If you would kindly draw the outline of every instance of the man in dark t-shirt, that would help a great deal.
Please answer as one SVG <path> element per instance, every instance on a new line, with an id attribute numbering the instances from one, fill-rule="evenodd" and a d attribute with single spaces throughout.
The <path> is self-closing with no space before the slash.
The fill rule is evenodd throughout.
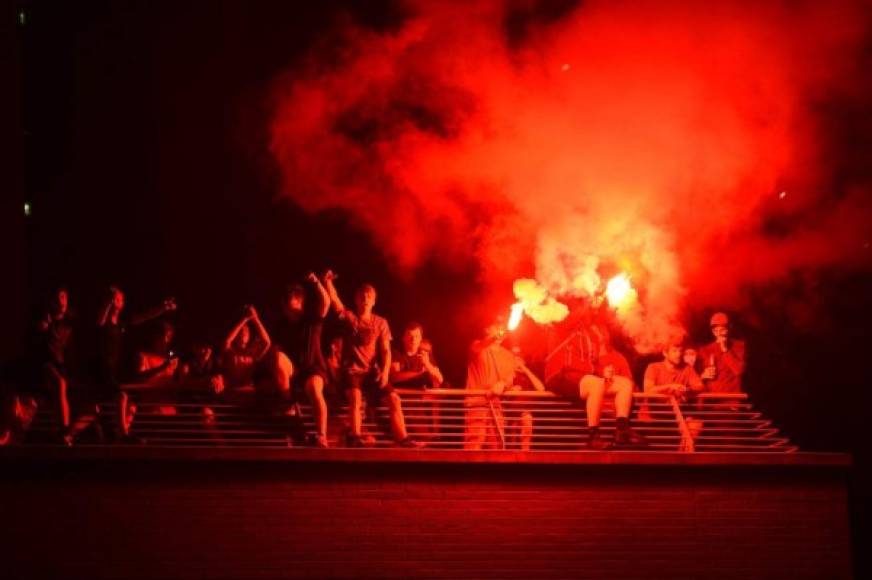
<path id="1" fill-rule="evenodd" d="M 397 444 L 406 447 L 421 447 L 408 434 L 399 396 L 390 384 L 391 356 L 391 332 L 386 320 L 372 311 L 377 297 L 375 288 L 367 284 L 362 285 L 355 294 L 355 310 L 347 309 L 343 304 L 333 283 L 334 275 L 329 270 L 324 276 L 324 284 L 334 309 L 343 325 L 344 350 L 342 368 L 342 384 L 349 400 L 349 412 L 351 420 L 351 430 L 347 442 L 350 447 L 360 447 L 366 445 L 362 437 L 362 417 L 361 413 L 364 393 L 371 400 L 384 400 L 388 404 L 393 435 Z"/>
<path id="2" fill-rule="evenodd" d="M 330 306 L 330 299 L 324 286 L 314 273 L 310 273 L 305 280 L 313 286 L 318 298 L 314 310 L 306 310 L 306 290 L 300 285 L 292 285 L 286 291 L 282 305 L 282 316 L 276 325 L 274 333 L 276 347 L 273 365 L 278 375 L 280 383 L 295 391 L 305 390 L 312 406 L 317 432 L 313 441 L 314 445 L 321 448 L 328 448 L 327 429 L 328 410 L 324 394 L 325 384 L 330 380 L 323 353 L 321 341 L 324 322 Z"/>
<path id="3" fill-rule="evenodd" d="M 420 323 L 412 322 L 405 328 L 400 347 L 392 351 L 390 382 L 395 388 L 438 388 L 444 380 L 441 372 L 432 357 L 432 348 L 429 342 L 423 339 L 423 328 Z"/>
<path id="4" fill-rule="evenodd" d="M 405 327 L 400 346 L 392 351 L 390 382 L 393 387 L 404 389 L 423 389 L 440 388 L 445 380 L 433 357 L 432 344 L 423 337 L 423 326 L 417 322 L 411 322 Z M 421 415 L 429 415 L 430 424 L 428 436 L 434 440 L 440 435 L 440 418 L 438 398 L 432 398 L 434 395 L 424 395 L 419 407 Z M 417 435 L 426 434 L 420 424 L 407 426 Z"/>
<path id="5" fill-rule="evenodd" d="M 26 382 L 25 388 L 37 387 L 37 394 L 45 395 L 57 401 L 59 414 L 60 431 L 59 438 L 64 444 L 71 445 L 73 440 L 71 429 L 71 413 L 68 393 L 69 385 L 69 376 L 67 352 L 73 332 L 68 309 L 69 293 L 65 288 L 59 288 L 52 296 L 48 306 L 36 324 L 32 350 L 34 375 L 31 380 Z"/>

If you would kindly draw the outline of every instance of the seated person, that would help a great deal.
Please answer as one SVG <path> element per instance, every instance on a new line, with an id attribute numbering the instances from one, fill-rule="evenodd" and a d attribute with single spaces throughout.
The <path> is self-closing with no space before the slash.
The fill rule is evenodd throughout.
<path id="1" fill-rule="evenodd" d="M 704 386 L 697 372 L 683 360 L 684 348 L 683 338 L 675 337 L 662 349 L 663 361 L 649 363 L 644 375 L 644 392 L 649 393 L 671 395 L 682 401 L 693 395 L 703 391 Z"/>
<path id="2" fill-rule="evenodd" d="M 432 347 L 429 342 L 424 343 L 423 328 L 420 323 L 412 322 L 406 328 L 403 334 L 401 348 L 393 350 L 390 378 L 391 384 L 397 388 L 439 388 L 444 380 L 441 371 L 432 359 Z"/>
<path id="3" fill-rule="evenodd" d="M 504 324 L 499 319 L 486 328 L 483 338 L 475 340 L 471 346 L 467 371 L 466 390 L 488 390 L 488 396 L 468 396 L 465 402 L 466 417 L 465 450 L 498 449 L 504 448 L 506 441 L 506 425 L 505 418 L 499 398 L 505 391 L 522 390 L 520 386 L 515 384 L 516 373 L 521 373 L 529 382 L 535 390 L 545 391 L 544 385 L 526 366 L 523 360 L 502 345 L 506 333 Z M 529 411 L 522 411 L 519 417 L 520 446 L 522 450 L 529 450 L 533 431 L 533 419 Z"/>
<path id="4" fill-rule="evenodd" d="M 173 385 L 175 381 L 178 368 L 178 358 L 172 349 L 172 342 L 174 338 L 175 330 L 170 321 L 162 320 L 153 336 L 150 346 L 139 350 L 136 355 L 135 382 L 139 384 L 159 387 Z"/>
<path id="5" fill-rule="evenodd" d="M 318 298 L 310 305 L 304 286 L 294 284 L 286 291 L 282 305 L 282 315 L 275 327 L 276 345 L 271 363 L 274 375 L 282 386 L 287 385 L 296 399 L 304 390 L 311 404 L 316 432 L 310 442 L 314 447 L 325 448 L 329 445 L 327 437 L 328 408 L 324 392 L 329 378 L 323 353 L 321 340 L 325 318 L 329 312 L 330 298 L 324 286 L 314 273 L 310 273 L 305 279 Z"/>
<path id="6" fill-rule="evenodd" d="M 334 285 L 334 274 L 328 271 L 324 276 L 323 284 L 327 291 L 333 307 L 343 326 L 344 349 L 341 381 L 349 402 L 349 411 L 351 427 L 347 442 L 350 447 L 361 447 L 367 443 L 362 437 L 362 409 L 364 393 L 370 401 L 383 400 L 388 404 L 393 438 L 400 447 L 421 447 L 421 444 L 408 435 L 400 398 L 389 382 L 391 366 L 390 329 L 387 321 L 373 312 L 377 296 L 375 288 L 367 284 L 361 285 L 355 293 L 354 309 L 346 309 Z"/>
<path id="7" fill-rule="evenodd" d="M 601 350 L 601 344 L 607 340 L 607 333 L 600 323 L 583 318 L 581 323 L 577 323 L 566 332 L 565 326 L 552 328 L 548 333 L 549 349 L 545 361 L 545 383 L 548 390 L 560 396 L 577 401 L 580 380 L 586 375 L 595 373 L 597 356 Z"/>
<path id="8" fill-rule="evenodd" d="M 185 401 L 191 403 L 203 403 L 202 412 L 205 424 L 210 427 L 214 425 L 215 419 L 215 414 L 210 404 L 225 391 L 224 381 L 211 345 L 202 342 L 194 345 L 192 354 L 181 364 L 178 375 Z"/>
<path id="9" fill-rule="evenodd" d="M 271 340 L 254 307 L 246 306 L 243 317 L 233 328 L 226 338 L 224 342 L 219 364 L 220 375 L 225 397 L 231 400 L 237 399 L 249 400 L 250 396 L 258 392 L 258 378 L 259 363 L 269 351 L 271 346 Z M 258 335 L 253 338 L 251 329 L 252 325 Z"/>
<path id="10" fill-rule="evenodd" d="M 610 444 L 601 438 L 599 428 L 602 409 L 606 396 L 614 397 L 616 424 L 614 443 L 618 445 L 637 445 L 645 443 L 645 439 L 631 428 L 629 424 L 634 384 L 628 361 L 623 355 L 612 347 L 607 333 L 603 333 L 604 338 L 600 343 L 600 348 L 593 373 L 586 375 L 578 382 L 578 397 L 586 402 L 587 419 L 589 435 L 587 444 L 589 448 L 598 450 L 610 448 Z"/>
<path id="11" fill-rule="evenodd" d="M 403 334 L 401 348 L 393 350 L 390 380 L 393 387 L 398 388 L 421 389 L 440 388 L 444 381 L 442 373 L 432 357 L 432 345 L 429 340 L 423 339 L 423 326 L 419 323 L 413 322 L 408 324 Z M 422 414 L 429 415 L 431 424 L 429 436 L 434 440 L 439 434 L 439 409 L 437 400 L 432 399 L 427 403 L 421 403 Z"/>
<path id="12" fill-rule="evenodd" d="M 179 369 L 178 358 L 171 348 L 174 335 L 174 327 L 169 321 L 160 320 L 149 346 L 136 351 L 132 384 L 122 384 L 121 389 L 134 401 L 158 403 L 154 410 L 161 415 L 174 415 L 178 412 L 175 406 L 167 402 L 171 399 L 176 399 L 177 373 Z M 143 440 L 131 435 L 129 431 L 138 409 L 134 403 L 127 404 L 126 421 L 119 425 L 122 442 L 142 444 Z"/>

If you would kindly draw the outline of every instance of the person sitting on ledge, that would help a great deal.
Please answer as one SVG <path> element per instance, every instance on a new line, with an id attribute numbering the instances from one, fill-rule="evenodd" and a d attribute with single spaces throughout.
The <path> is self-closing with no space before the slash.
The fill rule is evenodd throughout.
<path id="1" fill-rule="evenodd" d="M 246 306 L 242 317 L 233 328 L 225 339 L 220 357 L 219 369 L 223 379 L 224 397 L 230 400 L 250 400 L 253 395 L 273 393 L 263 393 L 272 390 L 267 387 L 261 386 L 258 374 L 260 368 L 259 363 L 271 349 L 271 340 L 254 306 Z M 251 326 L 255 329 L 257 336 L 253 339 Z"/>
<path id="2" fill-rule="evenodd" d="M 597 357 L 593 374 L 585 375 L 579 383 L 579 397 L 586 402 L 587 420 L 589 435 L 587 445 L 590 449 L 599 450 L 607 449 L 612 446 L 602 439 L 599 428 L 601 414 L 606 395 L 614 398 L 616 425 L 614 445 L 642 445 L 646 443 L 645 438 L 630 427 L 630 415 L 634 385 L 631 370 L 627 359 L 612 346 L 607 332 L 604 329 L 601 333 L 603 338 L 600 342 L 600 350 Z"/>
<path id="3" fill-rule="evenodd" d="M 175 397 L 179 367 L 179 358 L 172 348 L 175 331 L 173 324 L 166 320 L 160 320 L 149 346 L 136 352 L 133 383 L 121 387 L 129 396 L 131 400 L 157 403 L 155 410 L 162 415 L 175 415 L 178 409 L 167 401 Z M 138 411 L 137 404 L 127 404 L 127 421 L 119 426 L 122 433 L 122 442 L 135 443 L 143 443 L 144 441 L 130 434 L 130 428 Z"/>
<path id="4" fill-rule="evenodd" d="M 444 381 L 442 373 L 431 357 L 431 348 L 424 344 L 423 327 L 419 322 L 410 322 L 403 333 L 401 348 L 393 350 L 390 378 L 391 384 L 397 388 L 438 388 Z"/>
<path id="5" fill-rule="evenodd" d="M 302 285 L 294 284 L 288 288 L 283 299 L 281 317 L 275 327 L 276 341 L 272 364 L 279 381 L 289 385 L 295 400 L 304 390 L 311 404 L 316 432 L 310 443 L 319 448 L 328 448 L 327 429 L 328 411 L 324 390 L 328 382 L 329 375 L 322 349 L 322 336 L 324 321 L 330 309 L 330 298 L 324 286 L 313 272 L 305 278 L 318 296 L 313 309 L 307 309 L 306 291 Z"/>
<path id="6" fill-rule="evenodd" d="M 396 388 L 417 389 L 441 388 L 444 381 L 443 376 L 432 355 L 432 344 L 423 337 L 423 326 L 417 322 L 412 322 L 407 325 L 403 334 L 401 347 L 393 350 L 390 379 L 392 386 Z M 431 441 L 439 437 L 439 413 L 438 402 L 427 395 L 423 397 L 430 400 L 421 403 L 421 413 L 429 416 L 431 425 L 429 435 Z M 419 425 L 416 434 L 424 430 L 423 425 Z"/>
<path id="7" fill-rule="evenodd" d="M 390 328 L 387 321 L 373 312 L 377 296 L 375 288 L 368 284 L 361 285 L 355 293 L 354 310 L 347 309 L 340 298 L 334 284 L 335 275 L 330 270 L 324 274 L 323 283 L 330 297 L 333 308 L 343 325 L 344 333 L 344 345 L 342 383 L 349 402 L 350 430 L 346 443 L 351 447 L 363 447 L 367 443 L 362 437 L 362 407 L 364 393 L 372 404 L 379 400 L 386 400 L 389 407 L 391 425 L 394 439 L 400 447 L 421 447 L 420 443 L 411 438 L 407 432 L 400 398 L 390 384 L 391 354 L 390 342 L 391 338 Z"/>
<path id="8" fill-rule="evenodd" d="M 663 361 L 650 363 L 646 369 L 644 376 L 644 393 L 661 394 L 673 396 L 682 401 L 693 395 L 703 391 L 704 387 L 700 378 L 692 366 L 688 365 L 684 360 L 684 337 L 675 337 L 662 348 Z"/>

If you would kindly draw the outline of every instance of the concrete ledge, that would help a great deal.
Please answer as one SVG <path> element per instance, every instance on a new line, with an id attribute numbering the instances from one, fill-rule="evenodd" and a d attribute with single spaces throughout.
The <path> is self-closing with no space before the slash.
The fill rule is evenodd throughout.
<path id="1" fill-rule="evenodd" d="M 418 450 L 392 448 L 362 449 L 256 448 L 225 448 L 130 446 L 82 446 L 69 449 L 57 446 L 0 447 L 0 463 L 20 461 L 34 462 L 51 461 L 118 461 L 191 462 L 212 461 L 251 462 L 356 463 L 507 464 L 584 465 L 599 466 L 611 465 L 702 466 L 770 466 L 851 467 L 852 459 L 849 454 L 800 452 L 793 453 L 751 452 L 733 453 L 687 453 L 652 451 L 538 451 L 531 452 L 505 451 Z"/>

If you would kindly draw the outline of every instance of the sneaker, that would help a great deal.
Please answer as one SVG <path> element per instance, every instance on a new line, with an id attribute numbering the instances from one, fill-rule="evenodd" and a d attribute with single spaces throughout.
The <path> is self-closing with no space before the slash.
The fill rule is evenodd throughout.
<path id="1" fill-rule="evenodd" d="M 616 430 L 615 435 L 615 443 L 619 445 L 643 445 L 647 444 L 646 438 L 631 428 L 630 428 Z"/>
<path id="2" fill-rule="evenodd" d="M 606 450 L 612 447 L 612 444 L 602 438 L 600 432 L 596 432 L 591 434 L 587 442 L 586 448 L 593 450 Z"/>
<path id="3" fill-rule="evenodd" d="M 367 446 L 362 438 L 358 435 L 348 434 L 346 437 L 346 447 L 353 448 L 363 448 Z"/>
<path id="4" fill-rule="evenodd" d="M 119 443 L 127 445 L 144 445 L 145 441 L 144 439 L 129 433 L 121 436 L 119 440 Z"/>
<path id="5" fill-rule="evenodd" d="M 415 440 L 408 436 L 401 440 L 396 442 L 397 446 L 405 448 L 423 448 L 424 444 Z"/>
<path id="6" fill-rule="evenodd" d="M 321 434 L 316 434 L 311 437 L 310 442 L 311 446 L 317 448 L 324 449 L 329 448 L 329 442 L 326 436 Z"/>

